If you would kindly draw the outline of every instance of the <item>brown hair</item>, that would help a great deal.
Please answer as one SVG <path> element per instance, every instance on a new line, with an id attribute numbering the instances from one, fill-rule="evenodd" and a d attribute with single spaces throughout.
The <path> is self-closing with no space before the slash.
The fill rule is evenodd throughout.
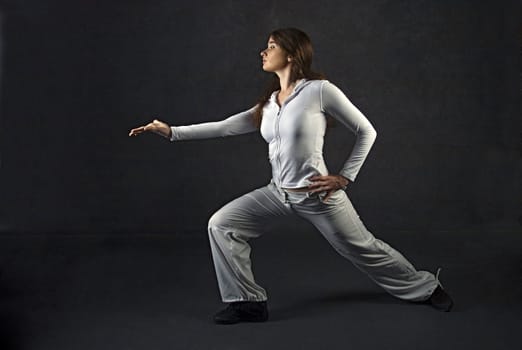
<path id="1" fill-rule="evenodd" d="M 292 83 L 299 79 L 305 78 L 310 80 L 317 79 L 326 79 L 322 73 L 316 72 L 311 69 L 313 54 L 313 50 L 311 41 L 308 35 L 304 32 L 296 28 L 283 28 L 272 31 L 269 35 L 283 50 L 287 54 L 293 57 L 290 75 L 289 83 Z M 280 89 L 280 82 L 277 74 L 273 73 L 271 80 L 269 81 L 265 90 L 258 100 L 256 108 L 253 116 L 255 125 L 259 130 L 262 119 L 263 107 L 269 99 L 273 92 Z M 331 126 L 333 120 L 329 117 L 327 117 L 328 126 Z"/>

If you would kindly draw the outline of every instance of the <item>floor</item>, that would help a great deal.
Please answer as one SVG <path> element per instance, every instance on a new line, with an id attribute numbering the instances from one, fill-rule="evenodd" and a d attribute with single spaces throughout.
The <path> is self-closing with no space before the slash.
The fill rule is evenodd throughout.
<path id="1" fill-rule="evenodd" d="M 170 235 L 154 235 L 145 233 L 138 235 L 63 235 L 0 235 L 0 349 L 97 349 L 380 349 L 521 349 L 522 309 L 522 277 L 521 232 L 392 232 L 378 236 L 403 253 L 418 269 L 433 271 L 442 266 L 440 280 L 457 304 L 451 313 L 439 312 L 425 305 L 412 304 L 393 298 L 378 287 L 366 276 L 341 257 L 312 229 L 287 229 L 268 234 L 252 243 L 255 277 L 269 292 L 270 321 L 262 324 L 214 325 L 211 321 L 212 314 L 222 308 L 215 279 L 206 233 L 178 233 Z"/>

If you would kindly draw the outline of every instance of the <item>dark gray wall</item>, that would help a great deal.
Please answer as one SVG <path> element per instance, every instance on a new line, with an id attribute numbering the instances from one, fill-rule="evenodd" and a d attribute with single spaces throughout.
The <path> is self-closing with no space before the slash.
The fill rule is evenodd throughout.
<path id="1" fill-rule="evenodd" d="M 316 47 L 316 68 L 326 73 L 369 118 L 379 132 L 376 143 L 349 194 L 366 224 L 374 230 L 520 229 L 522 189 L 520 67 L 520 8 L 515 1 L 321 1 L 168 1 L 4 1 L 1 8 L 0 230 L 4 232 L 182 232 L 205 229 L 208 217 L 224 203 L 269 181 L 270 171 L 264 142 L 257 133 L 227 139 L 171 143 L 151 134 L 136 138 L 127 137 L 128 130 L 155 117 L 176 125 L 221 119 L 252 106 L 267 76 L 260 67 L 259 51 L 265 46 L 268 32 L 277 27 L 296 26 L 308 32 Z M 354 138 L 340 125 L 328 134 L 325 151 L 330 170 L 336 170 L 347 156 Z"/>

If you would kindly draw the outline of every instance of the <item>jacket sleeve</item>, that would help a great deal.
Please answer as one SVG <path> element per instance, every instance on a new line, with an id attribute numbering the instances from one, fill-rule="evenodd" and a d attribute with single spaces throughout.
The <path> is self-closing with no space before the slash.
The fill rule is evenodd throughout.
<path id="1" fill-rule="evenodd" d="M 170 141 L 174 141 L 198 139 L 205 139 L 221 137 L 231 136 L 249 133 L 256 131 L 257 129 L 254 124 L 253 119 L 254 106 L 248 110 L 235 114 L 221 121 L 201 123 L 183 126 L 171 126 L 172 133 Z"/>
<path id="2" fill-rule="evenodd" d="M 323 112 L 339 121 L 356 135 L 356 140 L 352 150 L 349 156 L 345 162 L 339 174 L 353 182 L 354 181 L 368 154 L 375 141 L 377 133 L 373 126 L 357 107 L 355 107 L 342 91 L 333 84 L 328 81 L 324 81 L 321 86 L 320 94 L 321 108 Z"/>

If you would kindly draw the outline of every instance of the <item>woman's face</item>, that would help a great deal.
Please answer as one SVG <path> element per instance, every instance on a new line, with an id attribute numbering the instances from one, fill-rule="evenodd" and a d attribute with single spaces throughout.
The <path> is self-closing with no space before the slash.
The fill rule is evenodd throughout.
<path id="1" fill-rule="evenodd" d="M 262 67 L 264 71 L 270 72 L 274 72 L 282 69 L 286 67 L 289 63 L 288 56 L 284 50 L 270 37 L 267 44 L 267 48 L 260 52 L 262 59 Z"/>

